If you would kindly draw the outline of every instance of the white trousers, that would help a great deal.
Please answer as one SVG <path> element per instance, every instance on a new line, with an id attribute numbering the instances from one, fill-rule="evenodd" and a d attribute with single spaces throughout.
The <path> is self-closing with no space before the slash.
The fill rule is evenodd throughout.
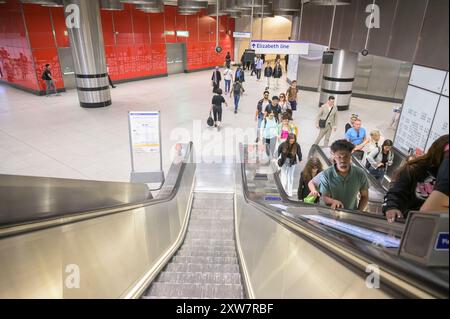
<path id="1" fill-rule="evenodd" d="M 293 196 L 293 192 L 294 174 L 296 165 L 288 166 L 290 165 L 284 164 L 281 169 L 280 175 L 280 179 L 282 184 L 285 191 L 290 197 Z"/>

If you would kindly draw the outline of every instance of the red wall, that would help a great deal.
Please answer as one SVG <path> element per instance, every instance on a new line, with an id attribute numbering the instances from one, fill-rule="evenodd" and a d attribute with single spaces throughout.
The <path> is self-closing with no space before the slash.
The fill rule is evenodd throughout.
<path id="1" fill-rule="evenodd" d="M 38 82 L 34 71 L 33 58 L 26 36 L 26 29 L 23 21 L 21 8 L 18 0 L 10 0 L 5 4 L 0 4 L 0 67 L 3 77 L 0 77 L 0 80 L 29 89 L 36 91 L 38 90 Z"/>
<path id="2" fill-rule="evenodd" d="M 219 40 L 224 52 L 220 54 L 215 53 L 216 29 L 215 18 L 204 15 L 203 11 L 195 16 L 182 16 L 177 14 L 176 7 L 166 5 L 164 14 L 146 14 L 135 9 L 132 5 L 126 4 L 124 11 L 101 11 L 101 16 L 106 58 L 112 80 L 122 80 L 166 74 L 166 43 L 185 42 L 187 50 L 187 69 L 192 70 L 212 67 L 216 65 L 223 65 L 227 50 L 233 55 L 234 42 L 231 35 L 234 30 L 234 20 L 227 17 L 220 17 Z M 23 5 L 17 0 L 9 0 L 8 4 L 0 6 L 0 49 L 0 62 L 7 81 L 35 90 L 45 90 L 45 83 L 40 79 L 45 64 L 49 63 L 58 88 L 64 88 L 57 49 L 70 46 L 65 25 L 64 12 L 62 8 L 46 8 L 38 5 L 28 4 Z M 189 31 L 189 37 L 179 37 L 171 34 L 177 31 Z M 12 69 L 23 69 L 23 78 L 21 72 L 12 72 Z M 29 46 L 26 38 L 25 25 L 29 36 Z M 19 59 L 21 52 L 26 58 Z M 53 35 L 52 22 L 55 31 Z"/>

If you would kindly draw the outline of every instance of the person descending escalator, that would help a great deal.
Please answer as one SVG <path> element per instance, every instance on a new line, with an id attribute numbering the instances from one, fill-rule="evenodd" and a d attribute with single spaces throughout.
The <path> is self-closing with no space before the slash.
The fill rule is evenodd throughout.
<path id="1" fill-rule="evenodd" d="M 279 146 L 278 151 L 279 156 L 278 161 L 278 166 L 281 167 L 280 178 L 282 184 L 284 189 L 288 196 L 293 196 L 293 187 L 294 175 L 295 169 L 297 164 L 302 161 L 302 154 L 300 145 L 297 143 L 297 139 L 295 134 L 290 133 L 286 141 Z"/>
<path id="2" fill-rule="evenodd" d="M 448 152 L 449 136 L 450 135 L 446 134 L 437 139 L 431 146 L 426 154 L 417 157 L 409 160 L 403 165 L 399 169 L 393 179 L 393 184 L 386 194 L 383 203 L 382 210 L 385 215 L 388 222 L 392 223 L 399 218 L 406 218 L 409 211 L 419 211 L 423 205 L 433 191 L 440 166 L 444 160 L 446 152 Z"/>
<path id="3" fill-rule="evenodd" d="M 321 161 L 316 157 L 311 157 L 306 164 L 300 176 L 299 186 L 298 191 L 298 200 L 307 202 L 309 198 L 313 199 L 314 204 L 319 202 L 319 196 L 316 194 L 312 194 L 307 184 L 315 177 L 323 171 L 323 167 Z"/>
<path id="4" fill-rule="evenodd" d="M 383 143 L 382 145 L 375 148 L 367 155 L 366 161 L 366 167 L 372 176 L 374 176 L 378 181 L 382 180 L 388 167 L 393 164 L 394 154 L 392 151 L 393 143 L 391 140 L 387 139 Z"/>

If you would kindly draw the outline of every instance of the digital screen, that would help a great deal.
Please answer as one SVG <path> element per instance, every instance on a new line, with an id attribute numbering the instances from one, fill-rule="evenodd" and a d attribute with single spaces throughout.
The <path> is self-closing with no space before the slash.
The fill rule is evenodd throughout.
<path id="1" fill-rule="evenodd" d="M 357 226 L 333 219 L 329 218 L 319 215 L 305 215 L 301 216 L 308 219 L 345 233 L 367 241 L 375 245 L 382 246 L 388 248 L 400 248 L 400 239 L 396 237 L 387 235 L 383 233 L 371 230 Z"/>

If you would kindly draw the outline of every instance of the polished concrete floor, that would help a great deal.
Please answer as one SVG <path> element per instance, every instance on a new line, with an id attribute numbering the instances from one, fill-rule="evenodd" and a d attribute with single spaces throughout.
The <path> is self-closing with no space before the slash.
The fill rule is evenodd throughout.
<path id="1" fill-rule="evenodd" d="M 198 161 L 212 163 L 222 156 L 229 162 L 233 157 L 238 144 L 244 133 L 248 135 L 244 141 L 254 141 L 256 132 L 254 119 L 256 104 L 264 92 L 265 81 L 258 82 L 247 73 L 244 85 L 246 92 L 241 100 L 239 114 L 233 114 L 232 99 L 226 97 L 230 107 L 224 110 L 223 119 L 224 128 L 219 132 L 206 126 L 211 100 L 210 71 L 175 75 L 169 77 L 121 84 L 112 90 L 113 105 L 107 108 L 95 109 L 79 108 L 77 91 L 69 91 L 58 97 L 40 97 L 0 84 L 0 174 L 24 175 L 114 181 L 129 181 L 131 167 L 127 111 L 161 110 L 162 123 L 163 166 L 166 172 L 171 162 L 170 154 L 175 143 L 194 140 Z M 332 139 L 343 138 L 345 124 L 351 113 L 359 114 L 366 129 L 380 129 L 385 137 L 392 138 L 395 132 L 389 126 L 393 104 L 353 97 L 350 110 L 339 114 L 339 130 L 333 134 Z M 299 139 L 305 155 L 318 133 L 314 123 L 320 93 L 301 91 L 298 111 L 294 113 L 294 119 L 299 127 Z M 271 89 L 271 95 L 277 95 L 288 88 L 286 81 L 281 81 L 280 89 Z"/>

